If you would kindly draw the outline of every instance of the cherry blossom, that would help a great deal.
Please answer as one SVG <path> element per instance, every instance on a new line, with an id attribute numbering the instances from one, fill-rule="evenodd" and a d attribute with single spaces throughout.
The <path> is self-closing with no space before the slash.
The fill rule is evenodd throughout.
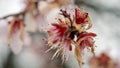
<path id="1" fill-rule="evenodd" d="M 53 56 L 53 58 L 58 55 L 60 54 L 61 51 L 62 53 L 61 52 L 63 60 L 66 59 L 67 61 L 68 57 L 68 54 L 66 53 L 70 53 L 68 52 L 72 50 L 71 43 L 72 43 L 70 37 L 69 39 L 68 27 L 63 21 L 59 21 L 59 23 L 57 24 L 52 24 L 53 27 L 49 30 L 48 31 L 49 36 L 48 41 L 49 41 L 48 44 L 50 44 L 51 48 L 49 49 L 53 49 L 57 48 L 57 50 Z"/>
<path id="2" fill-rule="evenodd" d="M 53 59 L 56 55 L 57 56 L 61 55 L 62 57 L 63 62 L 67 60 L 68 60 L 69 55 L 71 51 L 75 50 L 74 53 L 75 51 L 75 56 L 80 66 L 82 66 L 83 62 L 82 57 L 83 54 L 82 54 L 85 48 L 90 49 L 93 54 L 94 55 L 95 55 L 94 50 L 94 37 L 96 37 L 96 34 L 91 32 L 87 32 L 87 30 L 91 28 L 91 23 L 90 19 L 88 15 L 88 13 L 84 12 L 77 8 L 75 8 L 75 15 L 73 15 L 69 13 L 65 10 L 60 10 L 61 12 L 60 14 L 64 16 L 64 19 L 63 20 L 58 18 L 57 20 L 59 21 L 57 23 L 53 23 L 51 28 L 48 31 L 48 36 L 49 34 L 48 40 L 48 44 L 50 47 L 50 49 L 48 51 L 52 49 L 56 49 L 56 51 L 54 55 L 53 54 Z M 71 16 L 73 16 L 74 19 L 73 20 Z M 74 50 L 73 47 L 73 46 L 75 46 Z"/>
<path id="3" fill-rule="evenodd" d="M 92 68 L 117 68 L 117 64 L 110 56 L 105 53 L 101 53 L 99 56 L 95 56 L 90 59 L 90 63 Z"/>
<path id="4" fill-rule="evenodd" d="M 23 20 L 17 17 L 11 20 L 4 26 L 0 28 L 1 32 L 0 31 L 1 39 L 3 39 L 3 42 L 6 42 L 8 46 L 10 46 L 11 49 L 14 54 L 17 54 L 21 52 L 23 45 L 29 45 L 30 44 L 30 40 L 29 36 L 26 32 L 25 30 L 25 26 Z"/>

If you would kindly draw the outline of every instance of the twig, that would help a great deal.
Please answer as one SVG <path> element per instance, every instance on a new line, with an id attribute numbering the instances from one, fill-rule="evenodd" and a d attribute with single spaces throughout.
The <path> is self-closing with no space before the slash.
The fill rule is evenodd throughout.
<path id="1" fill-rule="evenodd" d="M 9 17 L 14 16 L 24 15 L 27 11 L 22 11 L 22 12 L 14 14 L 11 14 L 0 18 L 0 20 L 5 19 Z"/>

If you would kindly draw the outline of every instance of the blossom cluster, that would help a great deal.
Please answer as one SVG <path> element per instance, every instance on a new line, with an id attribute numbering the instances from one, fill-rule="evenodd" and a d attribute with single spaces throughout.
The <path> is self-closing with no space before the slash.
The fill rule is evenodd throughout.
<path id="1" fill-rule="evenodd" d="M 105 53 L 101 53 L 103 54 L 100 54 L 100 56 L 95 56 L 91 58 L 89 63 L 90 63 L 91 68 L 117 68 L 117 63 L 115 62 L 114 61 L 110 56 Z"/>
<path id="2" fill-rule="evenodd" d="M 70 12 L 69 14 L 66 10 L 60 10 L 61 13 L 60 14 L 65 18 L 63 19 L 58 18 L 56 23 L 52 23 L 52 27 L 48 30 L 48 36 L 49 34 L 48 40 L 48 44 L 50 47 L 50 49 L 48 51 L 52 49 L 56 49 L 56 51 L 54 55 L 53 54 L 53 59 L 56 55 L 57 56 L 61 55 L 62 57 L 63 62 L 68 60 L 69 54 L 72 53 L 70 52 L 74 50 L 74 53 L 77 60 L 80 66 L 82 66 L 83 62 L 82 58 L 83 52 L 85 48 L 89 49 L 93 54 L 94 55 L 95 55 L 94 50 L 94 46 L 95 46 L 94 44 L 95 40 L 94 42 L 94 37 L 96 37 L 96 34 L 91 32 L 88 32 L 88 28 L 89 30 L 92 26 L 92 24 L 89 16 L 88 13 L 78 8 L 75 8 L 74 10 L 74 14 L 73 16 Z M 75 47 L 74 49 L 72 48 Z"/>
<path id="3" fill-rule="evenodd" d="M 51 47 L 47 50 L 49 51 L 53 49 L 57 50 L 56 51 L 53 56 L 52 59 L 56 56 L 58 56 L 57 57 L 61 55 L 62 57 L 63 62 L 67 61 L 71 52 L 74 50 L 75 57 L 81 67 L 83 63 L 84 63 L 82 59 L 84 49 L 86 48 L 90 50 L 93 54 L 94 55 L 95 55 L 94 50 L 95 44 L 94 46 L 95 40 L 94 42 L 94 37 L 96 37 L 96 34 L 88 31 L 92 26 L 92 24 L 88 13 L 78 8 L 75 8 L 73 14 L 71 13 L 69 13 L 65 10 L 60 10 L 60 16 L 61 14 L 64 18 L 65 19 L 57 18 L 57 21 L 58 22 L 50 24 L 53 26 L 51 28 L 47 30 L 47 32 L 49 36 L 47 42 L 48 40 L 48 45 Z M 35 28 L 34 27 L 30 28 L 34 30 L 35 29 L 36 29 L 40 31 L 42 30 L 44 26 L 42 25 L 45 25 L 45 27 L 48 27 L 44 24 L 48 24 L 48 21 L 47 23 L 43 20 L 42 19 L 47 17 L 44 17 L 42 16 L 44 15 L 46 16 L 46 13 L 49 12 L 48 9 L 45 11 L 40 11 L 39 6 L 38 8 L 39 2 L 39 0 L 25 0 L 26 2 L 26 6 L 22 12 L 15 14 L 11 14 L 0 19 L 7 19 L 9 17 L 13 17 L 13 19 L 7 22 L 7 27 L 4 28 L 9 28 L 4 32 L 6 33 L 4 38 L 5 38 L 7 43 L 10 47 L 13 52 L 13 53 L 18 54 L 22 49 L 23 45 L 25 45 L 26 41 L 26 34 L 27 32 L 25 26 L 27 27 L 28 26 L 32 23 L 27 24 L 25 20 L 27 20 L 27 15 L 30 15 L 31 19 L 32 19 L 37 23 L 33 23 L 38 25 L 35 25 Z M 3 35 L 4 31 L 0 30 L 1 37 Z M 54 3 L 58 1 L 56 1 L 54 2 L 53 1 L 50 5 Z M 60 0 L 60 6 L 62 2 L 61 0 Z M 53 6 L 49 7 L 52 8 L 53 8 Z M 28 32 L 30 30 L 29 28 Z"/>
<path id="4" fill-rule="evenodd" d="M 3 17 L 1 18 L 0 19 L 0 20 L 5 19 L 5 20 L 8 19 L 7 21 L 7 25 L 5 27 L 1 28 L 0 32 L 1 36 L 4 34 L 5 34 L 5 37 L 1 38 L 3 39 L 7 39 L 5 41 L 10 47 L 13 53 L 16 54 L 20 53 L 20 52 L 22 49 L 23 45 L 27 45 L 25 44 L 28 43 L 27 39 L 29 38 L 25 38 L 27 35 L 26 36 L 27 32 L 25 28 L 26 22 L 25 23 L 26 17 L 27 16 L 25 15 L 30 14 L 34 20 L 37 20 L 38 15 L 39 15 L 38 9 L 38 5 L 37 2 L 39 1 L 31 0 L 25 0 L 26 6 L 23 11 L 15 14 L 11 14 Z M 12 17 L 10 21 L 8 18 L 10 17 Z M 4 29 L 8 28 L 7 29 L 7 30 Z M 36 14 L 35 12 L 36 10 Z"/>

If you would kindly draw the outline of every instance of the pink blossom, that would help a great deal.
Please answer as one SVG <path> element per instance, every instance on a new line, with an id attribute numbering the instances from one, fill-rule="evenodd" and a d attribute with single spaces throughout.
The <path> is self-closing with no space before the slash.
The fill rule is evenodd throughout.
<path id="1" fill-rule="evenodd" d="M 89 30 L 91 26 L 91 22 L 87 22 L 90 21 L 88 14 L 88 13 L 83 12 L 81 11 L 77 8 L 75 8 L 75 16 L 74 14 L 72 18 L 71 16 L 73 15 L 69 14 L 66 10 L 61 10 L 61 13 L 60 14 L 64 16 L 65 20 L 64 18 L 64 22 L 62 19 L 58 19 L 58 23 L 57 24 L 53 23 L 51 28 L 48 31 L 48 35 L 49 35 L 48 39 L 48 43 L 50 47 L 50 49 L 48 50 L 55 49 L 56 49 L 56 51 L 54 55 L 53 56 L 53 57 L 61 55 L 64 62 L 65 61 L 67 60 L 69 55 L 71 51 L 74 50 L 75 50 L 74 53 L 75 51 L 75 56 L 80 66 L 82 66 L 83 63 L 82 58 L 82 54 L 83 56 L 82 52 L 84 51 L 84 48 L 86 48 L 90 49 L 93 54 L 95 55 L 94 50 L 94 37 L 97 35 L 94 33 L 87 32 L 88 28 Z M 74 44 L 73 46 L 75 46 L 75 48 L 73 49 L 72 45 L 73 44 Z M 88 25 L 88 26 L 86 25 L 87 23 Z M 78 38 L 77 39 L 77 40 L 74 39 Z M 70 19 L 73 18 L 75 19 Z"/>
<path id="2" fill-rule="evenodd" d="M 78 36 L 77 42 L 79 45 L 80 50 L 83 51 L 83 49 L 87 47 L 89 49 L 90 49 L 93 54 L 94 54 L 94 49 L 93 51 L 94 47 L 93 49 L 94 45 L 94 39 L 93 38 L 97 35 L 94 33 L 83 32 L 79 34 L 81 35 Z"/>
<path id="3" fill-rule="evenodd" d="M 91 67 L 94 68 L 92 67 L 97 68 L 118 68 L 117 65 L 118 67 L 117 62 L 114 61 L 110 56 L 105 53 L 101 53 L 100 56 L 96 56 L 91 58 L 90 61 Z"/>
<path id="4" fill-rule="evenodd" d="M 50 42 L 48 43 L 53 45 L 49 45 L 52 47 L 49 49 L 53 49 L 57 48 L 57 50 L 55 54 L 54 53 L 53 58 L 58 55 L 60 54 L 61 51 L 62 53 L 61 52 L 63 60 L 66 59 L 67 60 L 68 59 L 68 55 L 69 51 L 73 50 L 72 49 L 71 42 L 72 44 L 71 39 L 67 36 L 69 35 L 68 32 L 68 26 L 63 23 L 62 24 L 60 23 L 56 24 L 52 24 L 53 27 L 49 30 L 48 31 L 49 37 L 48 41 Z"/>
<path id="5" fill-rule="evenodd" d="M 87 12 L 83 12 L 83 11 L 77 8 L 75 8 L 75 23 L 78 24 L 84 25 L 85 24 L 89 21 L 87 19 L 88 17 L 88 13 Z"/>
<path id="6" fill-rule="evenodd" d="M 0 35 L 4 37 L 1 37 L 1 39 L 5 39 L 2 41 L 6 41 L 6 42 L 10 47 L 14 54 L 16 54 L 20 53 L 20 52 L 22 49 L 23 45 L 29 45 L 30 41 L 30 40 L 27 34 L 26 33 L 24 28 L 25 26 L 22 20 L 18 18 L 14 18 L 13 20 L 9 21 L 10 22 L 6 24 L 6 26 L 1 27 L 1 30 Z"/>

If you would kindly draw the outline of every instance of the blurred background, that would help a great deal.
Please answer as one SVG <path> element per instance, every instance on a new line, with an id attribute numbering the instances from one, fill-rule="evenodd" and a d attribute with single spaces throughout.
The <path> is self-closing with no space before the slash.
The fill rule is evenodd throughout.
<path id="1" fill-rule="evenodd" d="M 93 32 L 97 34 L 95 45 L 96 45 L 95 50 L 96 55 L 98 55 L 102 53 L 103 52 L 107 53 L 109 56 L 119 64 L 120 62 L 120 55 L 119 51 L 120 45 L 120 22 L 120 0 L 44 0 L 40 0 L 38 6 L 39 4 L 39 9 L 41 13 L 40 19 L 36 21 L 38 22 L 42 22 L 42 25 L 45 26 L 43 29 L 46 29 L 50 26 L 44 23 L 45 22 L 50 23 L 55 22 L 55 18 L 59 16 L 58 14 L 60 9 L 63 8 L 72 9 L 77 6 L 84 9 L 84 10 L 88 12 L 92 20 L 93 26 L 91 30 L 90 28 L 90 32 Z M 7 45 L 1 36 L 0 37 L 0 68 L 49 68 L 79 68 L 79 67 L 73 53 L 71 54 L 70 55 L 69 60 L 63 64 L 61 63 L 61 59 L 60 57 L 56 58 L 53 60 L 51 60 L 52 54 L 53 56 L 54 51 L 51 51 L 47 53 L 44 52 L 49 48 L 44 44 L 47 42 L 42 40 L 42 39 L 47 37 L 47 34 L 41 31 L 41 27 L 35 24 L 36 20 L 35 22 L 28 14 L 26 22 L 27 26 L 26 27 L 26 31 L 28 32 L 28 36 L 30 41 L 28 45 L 30 45 L 31 46 L 24 47 L 21 53 L 16 55 L 14 55 L 11 51 L 11 49 Z M 22 11 L 26 7 L 25 0 L 0 0 L 0 18 L 10 14 L 18 13 Z M 85 49 L 84 59 L 86 64 L 85 64 L 83 68 L 89 68 L 89 64 L 87 61 L 93 56 L 86 50 Z M 0 20 L 0 28 L 4 27 L 5 26 L 7 22 L 6 18 L 5 20 Z M 55 3 L 53 2 L 56 1 Z"/>

